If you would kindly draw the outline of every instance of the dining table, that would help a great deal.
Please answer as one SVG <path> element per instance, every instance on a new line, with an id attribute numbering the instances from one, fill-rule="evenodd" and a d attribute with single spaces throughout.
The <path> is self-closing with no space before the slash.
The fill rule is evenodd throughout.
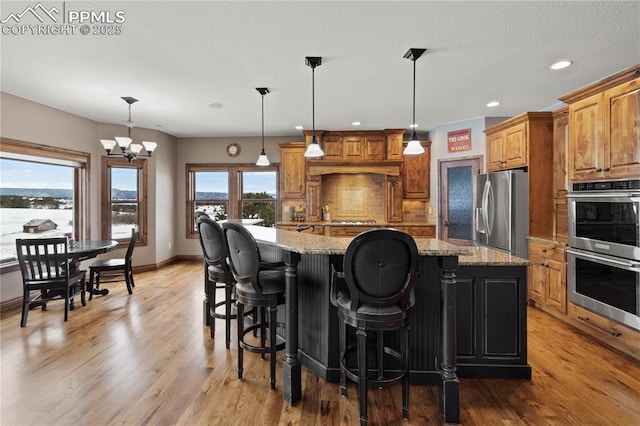
<path id="1" fill-rule="evenodd" d="M 89 259 L 97 257 L 99 255 L 116 249 L 118 245 L 118 241 L 112 240 L 86 240 L 82 241 L 69 241 L 68 255 L 71 260 L 70 264 L 70 268 L 72 271 L 76 271 L 80 269 L 80 262 Z M 108 294 L 108 289 L 92 289 L 91 290 L 94 295 L 104 295 Z"/>

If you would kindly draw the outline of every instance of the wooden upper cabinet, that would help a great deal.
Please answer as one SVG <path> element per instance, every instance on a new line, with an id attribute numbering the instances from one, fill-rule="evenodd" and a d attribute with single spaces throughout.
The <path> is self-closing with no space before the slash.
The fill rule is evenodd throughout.
<path id="1" fill-rule="evenodd" d="M 603 138 L 603 127 L 598 123 L 603 122 L 603 109 L 602 96 L 599 94 L 579 101 L 569 106 L 570 124 L 570 143 L 568 163 L 570 180 L 590 180 L 600 178 L 602 173 L 603 151 L 604 147 Z"/>
<path id="2" fill-rule="evenodd" d="M 323 138 L 322 143 L 325 154 L 323 159 L 328 160 L 342 160 L 343 151 L 342 144 L 342 137 L 335 135 L 328 135 Z"/>
<path id="3" fill-rule="evenodd" d="M 637 177 L 640 173 L 640 78 L 604 92 L 605 118 L 604 163 L 604 170 L 608 169 L 607 178 L 614 178 Z"/>
<path id="4" fill-rule="evenodd" d="M 385 136 L 381 134 L 382 135 L 371 135 L 365 136 L 365 149 L 364 156 L 366 160 L 371 160 L 378 161 L 384 159 L 385 147 Z"/>
<path id="5" fill-rule="evenodd" d="M 301 199 L 305 197 L 305 179 L 306 175 L 304 154 L 306 147 L 305 142 L 288 143 L 280 144 L 281 152 L 280 177 L 280 196 L 285 199 L 290 198 L 299 198 Z"/>
<path id="6" fill-rule="evenodd" d="M 553 188 L 554 197 L 558 198 L 566 196 L 568 187 L 567 160 L 568 138 L 569 131 L 568 108 L 564 107 L 553 112 L 553 121 L 554 125 L 553 132 Z"/>
<path id="7" fill-rule="evenodd" d="M 387 176 L 386 180 L 388 201 L 387 206 L 387 220 L 390 222 L 401 222 L 403 218 L 402 209 L 402 199 L 403 195 L 402 188 L 402 183 L 399 177 L 395 176 Z"/>
<path id="8" fill-rule="evenodd" d="M 503 147 L 503 153 L 505 164 L 505 168 L 509 169 L 528 166 L 528 152 L 527 123 L 522 123 L 506 129 L 504 137 L 505 143 Z"/>
<path id="9" fill-rule="evenodd" d="M 363 146 L 365 138 L 364 136 L 351 135 L 347 136 L 343 136 L 342 139 L 343 152 L 342 159 L 346 161 L 359 161 L 364 159 L 364 146 Z"/>
<path id="10" fill-rule="evenodd" d="M 403 198 L 408 199 L 417 199 L 428 200 L 430 197 L 430 151 L 431 141 L 420 142 L 425 150 L 424 154 L 416 155 L 405 155 L 403 161 Z"/>
<path id="11" fill-rule="evenodd" d="M 579 181 L 605 179 L 631 178 L 640 175 L 640 65 L 636 65 L 569 94 L 559 99 L 569 105 L 568 175 L 570 181 Z"/>
<path id="12" fill-rule="evenodd" d="M 386 139 L 386 160 L 403 160 L 403 141 L 404 129 L 385 129 Z"/>
<path id="13" fill-rule="evenodd" d="M 503 159 L 503 147 L 504 143 L 503 132 L 499 132 L 487 135 L 486 147 L 487 157 L 487 171 L 494 171 L 502 169 L 506 163 Z"/>
<path id="14" fill-rule="evenodd" d="M 532 139 L 530 136 L 529 125 L 530 115 L 535 113 L 525 113 L 501 123 L 485 131 L 487 135 L 486 149 L 487 153 L 487 171 L 494 171 L 527 167 L 529 164 L 529 150 Z M 550 114 L 548 118 L 550 124 L 551 120 Z"/>

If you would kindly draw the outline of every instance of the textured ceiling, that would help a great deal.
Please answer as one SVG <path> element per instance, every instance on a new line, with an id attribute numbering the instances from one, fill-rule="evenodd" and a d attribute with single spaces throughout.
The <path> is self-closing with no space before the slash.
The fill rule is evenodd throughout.
<path id="1" fill-rule="evenodd" d="M 55 6 L 61 11 L 124 11 L 121 35 L 74 34 L 70 35 L 1 35 L 1 91 L 101 122 L 118 123 L 127 118 L 127 106 L 119 97 L 132 96 L 141 101 L 133 106 L 133 118 L 139 127 L 156 128 L 178 137 L 239 136 L 261 135 L 260 97 L 255 87 L 268 87 L 272 92 L 265 96 L 265 135 L 299 135 L 296 124 L 311 129 L 311 69 L 305 65 L 305 56 L 322 56 L 323 64 L 315 70 L 315 129 L 353 130 L 352 121 L 361 121 L 361 129 L 408 128 L 411 122 L 412 62 L 402 57 L 409 48 L 428 48 L 427 53 L 416 62 L 416 119 L 420 130 L 429 130 L 440 124 L 486 116 L 506 116 L 548 108 L 558 102 L 558 97 L 625 68 L 640 63 L 640 1 L 573 2 L 453 2 L 396 1 L 376 2 L 272 2 L 167 1 L 159 2 L 42 2 L 46 9 Z M 39 2 L 2 2 L 0 15 L 3 20 Z M 551 72 L 549 66 L 561 58 L 575 61 L 571 68 Z M 37 24 L 36 17 L 25 14 L 19 24 Z M 485 106 L 490 100 L 500 100 L 501 106 L 490 109 Z M 222 104 L 222 108 L 209 108 L 212 103 Z M 15 19 L 2 25 L 15 25 Z"/>

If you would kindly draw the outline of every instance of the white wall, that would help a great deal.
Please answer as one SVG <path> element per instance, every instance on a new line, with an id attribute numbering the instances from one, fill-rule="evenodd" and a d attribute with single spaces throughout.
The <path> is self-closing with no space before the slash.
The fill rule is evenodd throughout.
<path id="1" fill-rule="evenodd" d="M 428 133 L 432 142 L 431 149 L 430 180 L 430 198 L 432 206 L 438 206 L 436 214 L 436 223 L 441 223 L 439 197 L 440 193 L 439 170 L 439 160 L 451 160 L 472 157 L 483 156 L 482 172 L 486 171 L 486 138 L 484 132 L 485 129 L 492 126 L 497 123 L 503 121 L 510 117 L 482 117 L 474 119 L 445 124 L 438 126 Z M 447 134 L 451 131 L 461 130 L 471 128 L 471 150 L 452 153 L 448 152 Z"/>
<path id="2" fill-rule="evenodd" d="M 246 164 L 255 164 L 261 149 L 261 137 L 212 137 L 208 138 L 179 138 L 179 149 L 176 157 L 177 168 L 176 172 L 177 192 L 175 201 L 177 226 L 176 245 L 177 253 L 190 256 L 202 254 L 198 239 L 186 238 L 186 164 L 201 163 Z M 302 134 L 298 137 L 265 137 L 265 151 L 272 164 L 280 162 L 280 154 L 279 143 L 305 140 Z M 227 156 L 226 148 L 231 142 L 239 145 L 241 149 L 240 154 L 236 157 Z"/>
<path id="3" fill-rule="evenodd" d="M 101 238 L 101 156 L 105 153 L 98 140 L 102 138 L 111 138 L 124 130 L 122 125 L 100 123 L 5 93 L 0 92 L 0 133 L 2 137 L 90 153 L 89 220 L 92 239 Z M 176 199 L 176 186 L 175 182 L 177 141 L 173 136 L 154 130 L 134 128 L 133 133 L 134 138 L 157 141 L 158 147 L 148 165 L 148 245 L 143 247 L 135 247 L 134 266 L 159 263 L 173 256 L 176 250 L 166 250 L 167 242 L 175 240 L 176 230 L 175 212 L 172 207 Z M 0 302 L 22 296 L 20 271 L 3 274 L 0 289 Z M 107 254 L 112 257 L 121 257 L 125 254 L 123 248 Z"/>

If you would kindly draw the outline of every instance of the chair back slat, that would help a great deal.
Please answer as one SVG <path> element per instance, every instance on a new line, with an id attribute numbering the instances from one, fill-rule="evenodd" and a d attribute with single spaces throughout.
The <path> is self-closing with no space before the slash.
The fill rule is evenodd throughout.
<path id="1" fill-rule="evenodd" d="M 16 244 L 18 260 L 24 280 L 29 283 L 46 282 L 54 280 L 65 280 L 68 275 L 69 263 L 67 243 L 67 239 L 63 237 L 61 238 L 33 239 L 17 239 Z"/>
<path id="2" fill-rule="evenodd" d="M 133 252 L 137 241 L 139 232 L 137 228 L 133 227 L 131 231 L 131 238 L 129 242 L 125 256 L 125 262 L 127 262 L 131 264 Z"/>

